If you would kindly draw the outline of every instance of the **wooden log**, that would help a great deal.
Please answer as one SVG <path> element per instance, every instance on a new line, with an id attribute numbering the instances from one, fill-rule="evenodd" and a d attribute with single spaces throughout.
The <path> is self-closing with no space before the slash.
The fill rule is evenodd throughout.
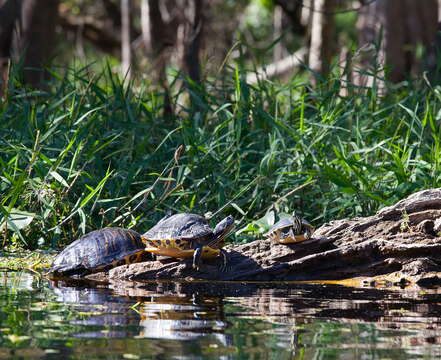
<path id="1" fill-rule="evenodd" d="M 171 280 L 180 279 L 189 280 L 254 281 L 295 281 L 360 279 L 360 283 L 368 281 L 390 281 L 395 283 L 432 284 L 441 278 L 438 274 L 441 269 L 441 238 L 439 234 L 441 227 L 441 189 L 431 189 L 418 192 L 392 206 L 383 208 L 371 217 L 338 220 L 325 224 L 317 229 L 310 240 L 292 244 L 275 244 L 266 239 L 260 239 L 247 244 L 227 246 L 229 265 L 228 272 L 219 272 L 220 260 L 205 261 L 199 271 L 194 270 L 190 261 L 173 261 L 166 263 L 159 261 L 153 261 L 121 266 L 110 270 L 109 274 L 91 275 L 91 278 L 108 278 L 114 280 L 129 280 L 133 281 L 152 280 Z"/>

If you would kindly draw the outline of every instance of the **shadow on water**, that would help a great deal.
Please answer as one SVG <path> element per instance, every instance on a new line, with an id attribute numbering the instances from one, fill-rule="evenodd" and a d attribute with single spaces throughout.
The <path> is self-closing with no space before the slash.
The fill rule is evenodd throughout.
<path id="1" fill-rule="evenodd" d="M 441 339 L 441 302 L 436 290 L 426 291 L 400 291 L 370 288 L 354 288 L 325 284 L 302 285 L 290 283 L 164 282 L 126 283 L 119 282 L 93 287 L 84 282 L 49 282 L 25 273 L 0 273 L 0 304 L 3 310 L 0 316 L 0 359 L 12 357 L 57 358 L 62 354 L 67 358 L 125 358 L 129 359 L 148 358 L 240 358 L 248 359 L 275 358 L 281 359 L 346 358 L 374 359 L 383 357 L 400 359 L 439 356 Z"/>

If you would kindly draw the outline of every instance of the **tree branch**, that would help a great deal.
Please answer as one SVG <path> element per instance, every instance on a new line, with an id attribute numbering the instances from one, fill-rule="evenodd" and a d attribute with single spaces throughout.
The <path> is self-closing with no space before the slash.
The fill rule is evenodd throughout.
<path id="1" fill-rule="evenodd" d="M 304 47 L 302 47 L 293 54 L 288 56 L 284 58 L 279 61 L 266 65 L 258 69 L 254 73 L 250 73 L 247 77 L 247 82 L 251 84 L 256 83 L 261 80 L 277 77 L 284 75 L 305 63 L 305 58 L 308 50 Z"/>
<path id="2" fill-rule="evenodd" d="M 119 35 L 113 31 L 106 28 L 105 24 L 95 19 L 91 19 L 84 17 L 73 16 L 65 12 L 60 14 L 60 18 L 59 21 L 62 28 L 75 34 L 79 34 L 85 38 L 86 40 L 90 42 L 100 50 L 118 57 L 120 56 L 121 42 Z"/>

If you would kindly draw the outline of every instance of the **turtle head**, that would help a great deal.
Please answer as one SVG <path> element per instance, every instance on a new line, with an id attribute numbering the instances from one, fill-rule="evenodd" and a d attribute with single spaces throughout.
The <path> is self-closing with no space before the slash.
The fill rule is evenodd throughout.
<path id="1" fill-rule="evenodd" d="M 293 235 L 300 235 L 302 232 L 302 226 L 303 228 L 302 222 L 302 218 L 294 211 L 291 217 L 292 224 L 291 224 L 290 228 L 292 229 Z"/>
<path id="2" fill-rule="evenodd" d="M 234 217 L 230 215 L 231 216 L 229 216 L 225 218 L 217 224 L 213 231 L 216 241 L 219 241 L 226 237 L 230 233 L 233 231 L 234 227 Z"/>

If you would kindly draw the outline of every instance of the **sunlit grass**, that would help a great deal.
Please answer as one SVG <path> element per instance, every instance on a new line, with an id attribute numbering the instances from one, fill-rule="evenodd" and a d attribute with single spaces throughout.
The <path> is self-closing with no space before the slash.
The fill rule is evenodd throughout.
<path id="1" fill-rule="evenodd" d="M 440 91 L 425 84 L 406 84 L 388 90 L 388 97 L 381 97 L 367 89 L 353 89 L 351 96 L 342 96 L 340 79 L 331 79 L 314 90 L 294 82 L 281 85 L 266 80 L 253 85 L 245 83 L 245 73 L 236 68 L 222 85 L 214 81 L 190 90 L 191 100 L 187 108 L 173 96 L 176 117 L 164 119 L 161 94 L 150 88 L 136 89 L 123 83 L 109 71 L 93 77 L 84 69 L 79 71 L 65 71 L 65 76 L 55 78 L 49 92 L 29 93 L 11 80 L 7 99 L 0 106 L 0 219 L 3 244 L 21 244 L 31 248 L 64 245 L 88 231 L 106 226 L 131 227 L 143 233 L 167 212 L 189 211 L 201 214 L 213 213 L 232 200 L 215 218 L 233 214 L 239 222 L 238 229 L 262 217 L 271 209 L 278 213 L 289 213 L 295 210 L 315 225 L 337 218 L 369 214 L 419 189 L 440 186 Z M 175 152 L 181 144 L 185 151 L 179 156 Z M 247 233 L 243 231 L 236 241 Z"/>

